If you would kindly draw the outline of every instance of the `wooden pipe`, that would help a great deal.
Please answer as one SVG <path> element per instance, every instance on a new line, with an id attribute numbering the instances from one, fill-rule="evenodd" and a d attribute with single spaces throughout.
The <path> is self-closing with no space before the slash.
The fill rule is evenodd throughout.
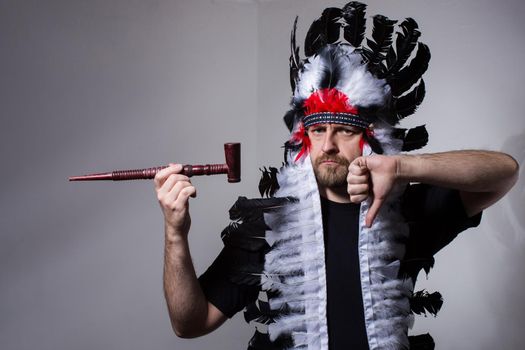
<path id="1" fill-rule="evenodd" d="M 230 183 L 240 182 L 241 169 L 240 166 L 240 143 L 225 143 L 224 147 L 226 163 L 222 164 L 190 165 L 183 165 L 183 169 L 181 173 L 189 177 L 203 175 L 227 174 L 227 178 Z M 116 170 L 111 172 L 91 174 L 86 175 L 69 177 L 69 181 L 97 181 L 106 180 L 119 181 L 145 179 L 152 179 L 161 170 L 169 166 L 160 166 L 144 169 Z"/>

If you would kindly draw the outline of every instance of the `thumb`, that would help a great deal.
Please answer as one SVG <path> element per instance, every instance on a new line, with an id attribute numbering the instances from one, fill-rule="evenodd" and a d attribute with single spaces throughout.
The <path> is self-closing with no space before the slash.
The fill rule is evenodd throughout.
<path id="1" fill-rule="evenodd" d="M 369 228 L 371 227 L 373 222 L 377 215 L 383 203 L 383 199 L 374 198 L 365 218 L 365 226 Z"/>
<path id="2" fill-rule="evenodd" d="M 356 158 L 350 163 L 360 168 L 366 168 L 367 166 L 366 158 L 365 156 L 361 156 Z"/>
<path id="3" fill-rule="evenodd" d="M 366 174 L 368 171 L 367 167 L 366 158 L 364 157 L 356 157 L 350 164 L 348 168 L 349 173 L 353 175 L 357 175 L 358 176 Z"/>

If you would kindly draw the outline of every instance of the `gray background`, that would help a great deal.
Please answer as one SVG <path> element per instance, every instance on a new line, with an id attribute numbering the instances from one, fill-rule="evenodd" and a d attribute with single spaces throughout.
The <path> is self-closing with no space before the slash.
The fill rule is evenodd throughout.
<path id="1" fill-rule="evenodd" d="M 220 231 L 227 223 L 227 210 L 238 195 L 257 196 L 258 166 L 280 165 L 286 130 L 281 120 L 290 96 L 288 77 L 289 33 L 295 14 L 300 16 L 298 36 L 302 42 L 308 25 L 327 6 L 345 4 L 341 1 L 326 2 L 297 0 L 267 1 L 190 0 L 184 1 L 74 1 L 0 0 L 0 149 L 2 169 L 0 176 L 0 349 L 243 349 L 253 330 L 238 315 L 213 334 L 194 340 L 179 340 L 171 332 L 162 292 L 163 223 L 151 182 L 111 183 L 67 183 L 67 176 L 97 171 L 160 165 L 169 161 L 199 163 L 223 162 L 223 142 L 242 141 L 243 183 L 229 185 L 223 176 L 195 179 L 199 197 L 191 202 L 193 222 L 191 244 L 196 271 L 201 274 L 221 248 Z M 422 40 L 430 46 L 433 56 L 426 77 L 428 96 L 419 111 L 404 126 L 426 123 L 432 137 L 425 151 L 478 148 L 507 151 L 521 163 L 525 160 L 524 84 L 525 3 L 519 0 L 491 1 L 383 1 L 369 1 L 368 15 L 381 13 L 393 18 L 415 17 L 423 31 Z M 417 287 L 442 291 L 446 301 L 439 317 L 418 318 L 413 334 L 430 331 L 441 349 L 519 349 L 524 343 L 525 238 L 524 177 L 504 200 L 485 212 L 481 227 L 467 231 L 437 257 L 436 268 Z"/>

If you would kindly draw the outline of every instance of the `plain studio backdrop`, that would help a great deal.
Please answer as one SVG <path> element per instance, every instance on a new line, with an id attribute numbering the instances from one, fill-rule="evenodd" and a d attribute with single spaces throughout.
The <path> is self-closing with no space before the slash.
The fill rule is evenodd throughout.
<path id="1" fill-rule="evenodd" d="M 309 24 L 328 6 L 343 6 L 343 1 L 266 0 L 252 1 L 215 0 L 85 1 L 0 0 L 0 152 L 1 156 L 0 273 L 0 349 L 244 349 L 253 332 L 240 313 L 211 335 L 193 340 L 177 339 L 172 332 L 162 292 L 163 222 L 151 181 L 116 183 L 67 183 L 68 176 L 92 172 L 163 165 L 171 161 L 196 164 L 224 162 L 223 142 L 242 142 L 242 183 L 228 184 L 225 176 L 194 178 L 199 196 L 190 202 L 193 224 L 190 236 L 193 259 L 198 275 L 212 262 L 221 247 L 220 232 L 228 222 L 227 211 L 239 195 L 257 197 L 258 168 L 267 165 L 280 166 L 287 131 L 282 121 L 291 95 L 288 71 L 289 35 L 295 15 L 299 15 L 298 42 L 301 46 Z M 525 160 L 524 71 L 525 2 L 520 0 L 402 1 L 368 1 L 369 28 L 372 15 L 380 13 L 394 19 L 416 18 L 423 33 L 421 40 L 430 46 L 432 57 L 426 76 L 427 96 L 422 106 L 403 126 L 426 124 L 431 136 L 425 152 L 478 148 L 510 152 L 522 165 Z M 519 182 L 507 197 L 484 213 L 480 227 L 466 231 L 436 257 L 436 266 L 426 280 L 423 274 L 416 289 L 440 290 L 446 300 L 438 317 L 417 317 L 414 334 L 431 332 L 440 349 L 522 349 L 525 338 L 525 277 L 525 213 L 524 170 Z"/>

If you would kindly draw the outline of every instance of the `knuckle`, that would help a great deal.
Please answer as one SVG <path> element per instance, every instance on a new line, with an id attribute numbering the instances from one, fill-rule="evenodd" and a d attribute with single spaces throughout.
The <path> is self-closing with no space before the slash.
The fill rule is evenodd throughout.
<path id="1" fill-rule="evenodd" d="M 178 181 L 175 186 L 176 191 L 178 191 L 178 193 L 179 197 L 182 192 L 183 194 L 184 189 L 186 186 L 184 182 L 182 181 Z"/>
<path id="2" fill-rule="evenodd" d="M 184 188 L 184 193 L 189 196 L 190 194 L 195 192 L 195 187 L 191 186 L 191 184 L 188 184 L 188 186 Z"/>
<path id="3" fill-rule="evenodd" d="M 160 179 L 165 172 L 165 170 L 163 169 L 159 171 L 155 174 L 154 179 L 156 181 Z"/>
<path id="4" fill-rule="evenodd" d="M 358 184 L 351 184 L 348 186 L 348 190 L 352 192 L 352 194 L 360 194 L 358 193 L 362 192 L 362 186 Z"/>
<path id="5" fill-rule="evenodd" d="M 351 196 L 351 201 L 354 203 L 358 203 L 363 202 L 366 198 L 368 196 L 360 194 L 356 194 Z"/>
<path id="6" fill-rule="evenodd" d="M 175 202 L 173 206 L 174 208 L 173 210 L 177 212 L 182 212 L 184 210 L 185 206 L 185 205 L 179 202 Z"/>
<path id="7" fill-rule="evenodd" d="M 355 185 L 361 184 L 362 182 L 360 178 L 355 176 L 352 176 L 349 180 L 350 184 Z"/>
<path id="8" fill-rule="evenodd" d="M 162 183 L 167 177 L 170 171 L 170 169 L 169 168 L 165 168 L 157 172 L 154 178 L 154 180 L 160 182 L 158 183 Z"/>

